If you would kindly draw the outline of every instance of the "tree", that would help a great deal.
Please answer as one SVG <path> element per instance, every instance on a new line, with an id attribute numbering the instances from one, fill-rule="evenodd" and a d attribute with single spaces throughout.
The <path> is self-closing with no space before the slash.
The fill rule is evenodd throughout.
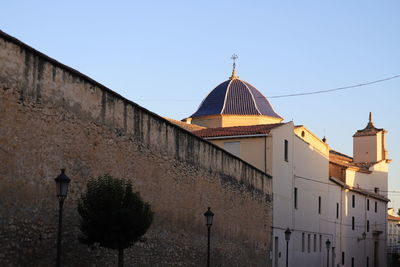
<path id="1" fill-rule="evenodd" d="M 98 244 L 103 247 L 114 249 L 118 249 L 118 266 L 123 267 L 123 253 L 124 249 L 130 247 L 142 237 L 150 226 L 153 219 L 153 213 L 149 204 L 144 202 L 137 191 L 133 193 L 131 183 L 118 179 L 107 174 L 96 179 L 89 180 L 87 184 L 87 189 L 78 201 L 78 213 L 81 215 L 80 228 L 82 235 L 79 239 L 82 243 L 89 245 Z"/>

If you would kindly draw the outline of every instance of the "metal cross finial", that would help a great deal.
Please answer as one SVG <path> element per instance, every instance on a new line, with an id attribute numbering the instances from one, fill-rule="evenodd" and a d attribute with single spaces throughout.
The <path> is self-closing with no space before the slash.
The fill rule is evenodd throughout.
<path id="1" fill-rule="evenodd" d="M 234 53 L 231 57 L 231 58 L 233 61 L 233 67 L 232 74 L 230 78 L 231 80 L 234 79 L 240 78 L 236 76 L 236 59 L 239 57 L 235 54 Z"/>
<path id="2" fill-rule="evenodd" d="M 237 58 L 239 57 L 235 54 L 234 53 L 231 57 L 231 58 L 233 61 L 233 68 L 234 70 L 236 66 L 236 62 L 235 64 Z"/>

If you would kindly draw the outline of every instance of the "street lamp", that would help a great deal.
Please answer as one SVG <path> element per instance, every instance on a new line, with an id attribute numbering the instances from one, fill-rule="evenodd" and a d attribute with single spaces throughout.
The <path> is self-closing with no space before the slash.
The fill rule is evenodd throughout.
<path id="1" fill-rule="evenodd" d="M 327 255 L 327 267 L 329 267 L 329 252 L 331 243 L 329 239 L 326 241 Z"/>
<path id="2" fill-rule="evenodd" d="M 286 267 L 288 267 L 288 247 L 290 238 L 291 232 L 289 228 L 289 226 L 284 233 L 285 233 L 286 247 Z"/>
<path id="3" fill-rule="evenodd" d="M 67 196 L 69 183 L 70 183 L 70 179 L 65 173 L 65 169 L 61 169 L 61 174 L 56 177 L 55 179 L 57 196 L 59 200 L 59 223 L 58 227 L 57 248 L 57 253 L 56 266 L 59 267 L 61 266 L 61 242 L 62 234 L 61 236 L 62 230 L 62 221 L 63 205 L 64 201 Z"/>
<path id="4" fill-rule="evenodd" d="M 208 209 L 204 214 L 206 221 L 206 223 L 208 231 L 208 242 L 207 259 L 207 267 L 210 267 L 210 230 L 213 222 L 213 218 L 214 214 L 210 209 L 212 208 L 208 207 Z"/>

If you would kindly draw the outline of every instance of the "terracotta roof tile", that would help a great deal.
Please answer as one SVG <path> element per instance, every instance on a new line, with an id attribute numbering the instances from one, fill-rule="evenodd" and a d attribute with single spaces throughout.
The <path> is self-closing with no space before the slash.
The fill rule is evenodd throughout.
<path id="1" fill-rule="evenodd" d="M 388 214 L 388 220 L 400 221 L 400 217 L 394 216 Z"/>
<path id="2" fill-rule="evenodd" d="M 242 136 L 260 134 L 268 134 L 271 130 L 272 129 L 280 126 L 284 124 L 285 123 L 277 123 L 275 124 L 266 124 L 246 126 L 223 127 L 213 128 L 209 128 L 197 131 L 193 131 L 194 134 L 204 138 L 207 137 L 212 137 L 235 136 Z"/>
<path id="3" fill-rule="evenodd" d="M 361 130 L 357 130 L 357 131 L 353 136 L 353 137 L 362 136 L 368 136 L 375 135 L 379 132 L 384 131 L 384 129 L 380 128 L 376 128 L 373 123 L 374 122 L 370 121 L 365 128 Z"/>
<path id="4" fill-rule="evenodd" d="M 356 167 L 360 169 L 365 171 L 369 171 L 369 168 L 376 163 L 373 162 L 369 163 L 355 163 L 353 162 L 353 158 L 349 156 L 334 150 L 330 150 L 329 158 L 330 162 L 343 166 L 348 167 Z"/>

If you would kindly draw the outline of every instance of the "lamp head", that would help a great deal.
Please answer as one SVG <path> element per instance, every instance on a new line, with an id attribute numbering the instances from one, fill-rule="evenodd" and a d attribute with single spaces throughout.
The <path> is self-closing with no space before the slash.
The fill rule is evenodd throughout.
<path id="1" fill-rule="evenodd" d="M 69 182 L 70 184 L 70 179 L 65 173 L 65 169 L 61 169 L 61 173 L 55 178 L 56 186 L 57 197 L 61 200 L 63 200 L 67 197 Z"/>
<path id="2" fill-rule="evenodd" d="M 214 214 L 210 209 L 212 208 L 208 207 L 208 209 L 204 214 L 206 220 L 206 224 L 209 228 L 211 226 L 213 222 L 213 218 Z"/>
<path id="3" fill-rule="evenodd" d="M 288 241 L 290 240 L 291 232 L 289 228 L 289 226 L 284 233 L 285 233 L 285 240 Z"/>

